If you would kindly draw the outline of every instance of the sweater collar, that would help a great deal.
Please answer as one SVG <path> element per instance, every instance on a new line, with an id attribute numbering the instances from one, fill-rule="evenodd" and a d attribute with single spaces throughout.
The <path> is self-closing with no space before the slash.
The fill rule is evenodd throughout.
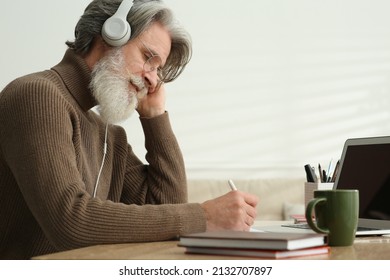
<path id="1" fill-rule="evenodd" d="M 97 104 L 97 103 L 90 90 L 89 85 L 91 78 L 91 71 L 85 62 L 83 58 L 75 53 L 73 49 L 68 49 L 65 54 L 61 62 L 52 68 L 52 70 L 56 71 L 63 81 L 65 85 L 68 89 L 79 105 L 84 111 L 88 111 Z"/>

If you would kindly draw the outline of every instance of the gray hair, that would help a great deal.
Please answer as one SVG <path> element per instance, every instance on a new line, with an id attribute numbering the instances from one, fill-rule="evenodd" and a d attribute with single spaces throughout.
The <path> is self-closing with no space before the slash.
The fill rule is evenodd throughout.
<path id="1" fill-rule="evenodd" d="M 175 19 L 173 13 L 162 1 L 156 0 L 152 1 L 134 0 L 133 6 L 128 14 L 127 19 L 131 27 L 131 35 L 130 40 L 134 39 L 147 29 L 153 22 L 158 22 L 166 27 L 171 37 L 171 51 L 162 70 L 165 82 L 170 82 L 177 78 L 182 72 L 190 60 L 192 55 L 192 43 L 189 35 Z M 116 12 L 122 0 L 93 0 L 87 7 L 77 24 L 75 30 L 75 40 L 66 42 L 69 48 L 73 49 L 79 54 L 84 55 L 88 53 L 96 37 L 101 36 L 102 27 L 105 21 Z"/>

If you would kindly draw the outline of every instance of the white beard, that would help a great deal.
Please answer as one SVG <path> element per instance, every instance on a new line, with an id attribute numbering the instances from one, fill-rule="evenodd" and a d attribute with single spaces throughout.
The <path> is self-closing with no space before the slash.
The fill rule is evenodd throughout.
<path id="1" fill-rule="evenodd" d="M 147 89 L 141 77 L 134 75 L 130 73 L 126 74 L 124 59 L 121 49 L 115 49 L 109 53 L 97 62 L 92 71 L 92 78 L 90 83 L 90 87 L 95 98 L 98 103 L 98 111 L 104 122 L 112 124 L 124 121 L 129 118 L 138 106 L 138 100 L 142 99 L 147 93 Z M 139 92 L 129 89 L 129 82 L 130 82 L 140 89 Z"/>

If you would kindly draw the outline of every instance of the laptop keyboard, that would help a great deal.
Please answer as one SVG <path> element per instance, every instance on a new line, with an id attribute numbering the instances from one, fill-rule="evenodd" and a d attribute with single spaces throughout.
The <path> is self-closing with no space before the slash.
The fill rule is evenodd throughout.
<path id="1" fill-rule="evenodd" d="M 379 230 L 381 229 L 373 228 L 359 227 L 358 226 L 357 231 L 368 231 L 375 230 Z"/>
<path id="2" fill-rule="evenodd" d="M 310 229 L 309 225 L 306 223 L 300 223 L 298 224 L 286 224 L 281 226 L 285 227 L 289 227 L 303 229 Z M 365 231 L 376 230 L 380 230 L 375 228 L 358 227 L 357 230 L 358 231 Z"/>
<path id="3" fill-rule="evenodd" d="M 297 228 L 302 229 L 310 229 L 309 225 L 306 223 L 300 223 L 298 224 L 285 224 L 281 226 L 286 227 Z"/>

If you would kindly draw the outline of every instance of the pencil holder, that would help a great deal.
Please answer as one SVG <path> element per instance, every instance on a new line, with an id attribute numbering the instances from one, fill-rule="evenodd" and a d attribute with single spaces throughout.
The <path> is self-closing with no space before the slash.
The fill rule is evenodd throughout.
<path id="1" fill-rule="evenodd" d="M 329 190 L 333 189 L 333 187 L 334 183 L 311 183 L 305 182 L 304 188 L 304 192 L 305 208 L 306 210 L 307 205 L 309 202 L 309 201 L 313 199 L 315 190 Z"/>

